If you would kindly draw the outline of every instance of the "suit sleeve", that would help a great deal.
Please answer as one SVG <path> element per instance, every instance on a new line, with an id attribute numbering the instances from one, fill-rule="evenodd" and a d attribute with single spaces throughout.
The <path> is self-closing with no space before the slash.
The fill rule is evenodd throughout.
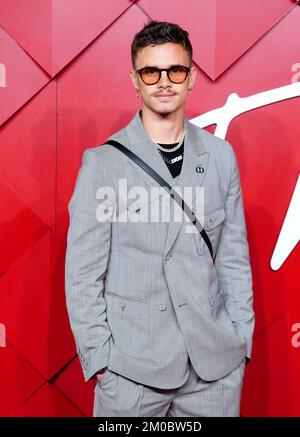
<path id="1" fill-rule="evenodd" d="M 225 307 L 230 318 L 240 339 L 246 343 L 247 347 L 247 356 L 250 360 L 252 347 L 252 338 L 254 327 L 253 296 L 252 283 L 252 275 L 250 263 L 243 202 L 241 187 L 239 170 L 235 153 L 231 145 L 226 141 L 229 147 L 230 171 L 230 177 L 229 186 L 226 198 L 225 211 L 226 216 L 217 253 L 215 260 L 215 265 L 225 303 Z"/>
<path id="2" fill-rule="evenodd" d="M 74 191 L 68 206 L 70 222 L 67 237 L 67 246 L 65 262 L 65 282 L 66 302 L 71 328 L 75 339 L 76 347 L 83 371 L 85 381 L 89 380 L 98 370 L 107 366 L 109 354 L 109 338 L 111 334 L 106 318 L 106 304 L 103 294 L 110 249 L 111 231 L 111 221 L 99 222 L 96 216 L 97 205 L 96 200 L 96 193 L 100 185 L 107 185 L 105 170 L 98 165 L 100 160 L 90 148 L 83 153 L 82 164 L 77 177 Z"/>

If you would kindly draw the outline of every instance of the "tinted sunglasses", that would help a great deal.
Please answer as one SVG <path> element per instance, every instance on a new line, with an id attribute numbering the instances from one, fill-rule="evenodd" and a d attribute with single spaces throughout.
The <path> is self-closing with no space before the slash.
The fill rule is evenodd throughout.
<path id="1" fill-rule="evenodd" d="M 152 66 L 145 67 L 135 71 L 139 74 L 143 82 L 148 85 L 152 85 L 158 83 L 161 77 L 162 71 L 166 71 L 168 79 L 173 83 L 178 84 L 182 83 L 185 81 L 188 74 L 190 70 L 190 67 L 179 65 L 174 65 L 165 69 L 161 69 L 157 67 L 150 67 Z"/>

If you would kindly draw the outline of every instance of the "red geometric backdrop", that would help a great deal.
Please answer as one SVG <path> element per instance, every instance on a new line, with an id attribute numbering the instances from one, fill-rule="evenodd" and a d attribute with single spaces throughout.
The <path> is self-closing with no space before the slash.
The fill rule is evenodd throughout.
<path id="1" fill-rule="evenodd" d="M 72 193 L 84 150 L 102 143 L 108 136 L 128 123 L 139 106 L 130 79 L 130 44 L 134 36 L 150 18 L 178 23 L 189 32 L 194 51 L 193 62 L 197 69 L 197 82 L 187 103 L 186 116 L 190 119 L 225 104 L 228 95 L 234 92 L 243 97 L 292 83 L 300 78 L 300 9 L 294 0 L 253 0 L 249 2 L 233 0 L 187 0 L 181 3 L 170 0 L 63 0 L 0 0 L 0 218 L 1 222 L 0 289 L 0 328 L 6 331 L 6 346 L 0 348 L 0 416 L 91 416 L 94 382 L 84 383 L 66 313 L 64 283 L 64 268 L 67 230 L 69 224 L 67 205 Z M 278 271 L 270 269 L 270 260 L 295 187 L 300 167 L 300 98 L 293 98 L 248 112 L 235 118 L 231 123 L 226 137 L 236 152 L 240 169 L 252 266 L 256 320 L 252 360 L 245 373 L 241 413 L 245 416 L 300 416 L 300 351 L 292 326 L 300 322 L 299 268 L 300 254 L 299 244 Z M 213 132 L 214 126 L 206 129 Z"/>

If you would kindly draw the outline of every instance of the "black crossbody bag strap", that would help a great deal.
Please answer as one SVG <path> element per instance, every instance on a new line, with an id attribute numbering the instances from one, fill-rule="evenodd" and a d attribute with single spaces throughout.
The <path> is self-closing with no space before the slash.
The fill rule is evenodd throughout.
<path id="1" fill-rule="evenodd" d="M 117 141 L 113 140 L 107 140 L 104 144 L 109 144 L 113 146 L 119 150 L 126 155 L 143 169 L 167 191 L 170 195 L 178 204 L 189 218 L 200 234 L 204 240 L 210 252 L 212 259 L 213 257 L 213 251 L 211 242 L 201 223 L 193 212 L 184 201 L 172 187 L 156 172 L 146 163 L 134 153 L 123 145 Z"/>

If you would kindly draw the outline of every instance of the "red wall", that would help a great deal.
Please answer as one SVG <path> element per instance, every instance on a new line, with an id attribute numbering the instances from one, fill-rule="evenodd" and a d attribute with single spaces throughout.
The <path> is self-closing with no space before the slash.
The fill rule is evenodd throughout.
<path id="1" fill-rule="evenodd" d="M 194 63 L 198 71 L 196 85 L 188 98 L 186 115 L 190 119 L 224 104 L 232 92 L 244 97 L 300 81 L 300 9 L 294 0 L 253 0 L 249 2 L 234 0 L 189 0 L 182 2 L 151 0 L 63 0 L 0 0 L 0 243 L 0 334 L 6 332 L 6 342 L 0 342 L 0 416 L 88 416 L 92 415 L 93 382 L 84 383 L 67 317 L 64 293 L 64 264 L 68 223 L 67 204 L 71 196 L 84 149 L 103 143 L 107 137 L 130 121 L 140 104 L 130 81 L 130 44 L 136 32 L 151 18 L 176 22 L 189 32 L 194 49 Z M 253 276 L 256 323 L 251 364 L 246 368 L 241 411 L 244 416 L 300 416 L 300 342 L 296 324 L 300 322 L 299 266 L 300 250 L 298 244 L 278 271 L 271 270 L 270 262 L 298 177 L 300 165 L 300 98 L 296 97 L 253 110 L 235 118 L 231 123 L 226 137 L 234 147 L 239 163 L 244 199 Z"/>

